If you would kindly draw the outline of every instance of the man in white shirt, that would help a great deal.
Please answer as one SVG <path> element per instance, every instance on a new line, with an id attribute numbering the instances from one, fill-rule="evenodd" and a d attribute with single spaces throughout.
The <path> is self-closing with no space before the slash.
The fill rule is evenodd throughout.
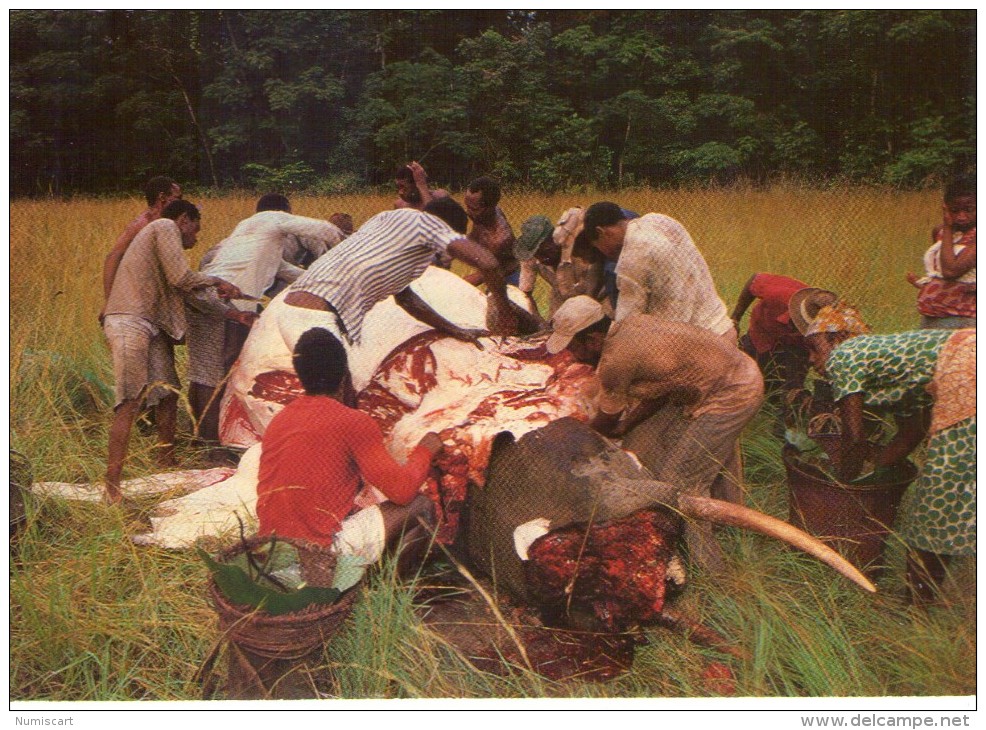
<path id="1" fill-rule="evenodd" d="M 632 313 L 652 314 L 668 320 L 688 323 L 711 331 L 736 343 L 736 332 L 725 304 L 718 294 L 706 262 L 682 224 L 669 216 L 651 213 L 629 221 L 616 203 L 602 202 L 592 205 L 585 211 L 583 236 L 609 260 L 617 262 L 615 269 L 618 293 L 615 321 L 619 322 Z"/>
<path id="2" fill-rule="evenodd" d="M 258 305 L 256 301 L 278 281 L 288 285 L 305 271 L 295 263 L 307 255 L 316 259 L 345 238 L 345 233 L 331 222 L 292 214 L 289 200 L 281 194 L 266 194 L 257 202 L 256 214 L 240 222 L 232 233 L 204 256 L 200 268 L 203 273 L 234 283 L 248 299 L 225 303 L 207 291 L 191 301 L 187 311 L 189 359 L 189 401 L 198 425 L 198 437 L 201 442 L 218 442 L 218 414 L 223 382 L 229 369 L 238 357 L 257 313 Z"/>

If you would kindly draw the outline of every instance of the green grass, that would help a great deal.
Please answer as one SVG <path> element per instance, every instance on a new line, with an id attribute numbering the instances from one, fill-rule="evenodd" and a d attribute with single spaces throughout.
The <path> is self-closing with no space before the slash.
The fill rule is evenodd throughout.
<path id="1" fill-rule="evenodd" d="M 902 603 L 903 550 L 893 538 L 888 546 L 891 565 L 874 596 L 866 595 L 825 567 L 758 536 L 727 530 L 720 534 L 731 565 L 726 578 L 716 583 L 696 574 L 674 608 L 704 622 L 749 654 L 743 661 L 699 646 L 659 628 L 648 629 L 649 644 L 638 648 L 632 671 L 608 683 L 554 683 L 516 667 L 507 677 L 477 671 L 416 617 L 414 587 L 396 581 L 389 566 L 374 572 L 345 628 L 333 641 L 325 657 L 337 674 L 336 697 L 352 698 L 703 697 L 717 694 L 701 675 L 710 660 L 731 666 L 738 696 L 797 696 L 971 695 L 976 691 L 976 602 L 974 561 L 957 561 L 946 591 L 947 605 L 918 613 Z M 192 678 L 220 636 L 205 594 L 206 567 L 192 554 L 132 546 L 128 536 L 145 531 L 145 519 L 101 506 L 49 500 L 32 508 L 28 525 L 11 549 L 10 598 L 10 699 L 63 701 L 199 699 L 202 689 Z M 134 200 L 13 201 L 11 208 L 10 445 L 29 457 L 36 480 L 99 481 L 105 468 L 107 389 L 113 385 L 109 357 L 95 318 L 101 305 L 100 274 L 103 256 L 120 230 L 142 207 Z M 569 205 L 611 198 L 632 209 L 665 211 L 684 221 L 708 259 L 723 296 L 730 305 L 751 272 L 770 269 L 851 294 L 879 331 L 915 326 L 914 293 L 903 281 L 904 270 L 917 270 L 939 207 L 934 194 L 791 189 L 768 191 L 637 191 L 616 195 L 507 197 L 503 205 L 514 225 L 540 211 L 554 217 Z M 743 440 L 750 504 L 778 517 L 787 517 L 787 490 L 768 411 L 749 426 Z M 205 225 L 195 259 L 252 210 L 252 198 L 232 196 L 202 200 Z M 297 199 L 297 212 L 320 216 L 347 209 L 360 222 L 391 203 L 387 196 Z M 152 438 L 134 434 L 125 476 L 155 473 Z M 198 454 L 183 445 L 178 454 L 187 466 L 197 466 Z"/>

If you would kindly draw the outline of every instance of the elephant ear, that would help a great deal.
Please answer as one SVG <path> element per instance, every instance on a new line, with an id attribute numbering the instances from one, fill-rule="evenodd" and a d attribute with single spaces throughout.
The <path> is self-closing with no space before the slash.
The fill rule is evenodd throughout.
<path id="1" fill-rule="evenodd" d="M 632 458 L 580 421 L 564 417 L 518 439 L 507 433 L 500 433 L 494 441 L 484 486 L 470 491 L 467 547 L 470 558 L 478 568 L 524 600 L 528 599 L 522 562 L 514 547 L 513 533 L 518 526 L 536 519 L 546 519 L 552 531 L 569 525 L 596 523 L 624 517 L 642 508 L 674 503 L 674 489 L 655 480 Z"/>

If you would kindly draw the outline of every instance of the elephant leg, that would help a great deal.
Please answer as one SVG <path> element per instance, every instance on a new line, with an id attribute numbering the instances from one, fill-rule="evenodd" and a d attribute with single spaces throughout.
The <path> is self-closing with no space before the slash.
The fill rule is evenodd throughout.
<path id="1" fill-rule="evenodd" d="M 679 448 L 679 443 L 684 436 L 689 426 L 688 419 L 684 416 L 682 407 L 675 405 L 665 405 L 652 415 L 629 431 L 623 438 L 621 444 L 623 449 L 632 452 L 657 480 L 664 481 L 661 475 L 677 471 L 668 467 L 670 461 Z"/>
<path id="2" fill-rule="evenodd" d="M 682 406 L 668 405 L 637 426 L 624 437 L 621 447 L 634 453 L 657 480 L 669 483 L 687 493 L 708 497 L 710 486 L 721 466 L 705 454 L 702 445 L 696 442 L 693 432 L 694 420 L 684 415 Z M 690 560 L 712 575 L 721 574 L 725 569 L 724 559 L 709 522 L 685 520 L 684 538 Z"/>

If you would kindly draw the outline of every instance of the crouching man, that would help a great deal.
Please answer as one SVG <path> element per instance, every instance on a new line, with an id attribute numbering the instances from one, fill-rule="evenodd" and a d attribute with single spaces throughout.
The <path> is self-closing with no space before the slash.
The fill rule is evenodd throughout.
<path id="1" fill-rule="evenodd" d="M 301 335 L 294 350 L 293 364 L 305 391 L 272 419 L 263 437 L 257 493 L 258 534 L 300 539 L 335 548 L 338 553 L 359 555 L 368 563 L 376 562 L 387 548 L 395 545 L 403 533 L 408 554 L 427 544 L 429 536 L 416 518 L 433 521 L 433 503 L 419 492 L 435 455 L 442 449 L 442 442 L 434 432 L 424 436 L 403 465 L 396 462 L 385 448 L 381 429 L 369 415 L 343 405 L 340 397 L 349 371 L 345 347 L 326 329 L 314 327 Z M 373 484 L 389 501 L 354 511 L 356 494 L 364 483 Z"/>
<path id="2" fill-rule="evenodd" d="M 552 355 L 567 347 L 577 360 L 596 366 L 600 388 L 593 428 L 606 436 L 623 436 L 622 447 L 634 453 L 656 479 L 677 486 L 685 493 L 742 503 L 742 486 L 735 477 L 722 472 L 732 453 L 742 430 L 755 414 L 763 401 L 763 379 L 754 361 L 717 333 L 690 324 L 666 320 L 647 314 L 632 314 L 612 326 L 600 303 L 584 295 L 566 300 L 552 317 L 553 332 L 546 344 Z M 691 560 L 714 574 L 723 568 L 721 551 L 707 523 L 687 523 L 685 535 Z"/>

